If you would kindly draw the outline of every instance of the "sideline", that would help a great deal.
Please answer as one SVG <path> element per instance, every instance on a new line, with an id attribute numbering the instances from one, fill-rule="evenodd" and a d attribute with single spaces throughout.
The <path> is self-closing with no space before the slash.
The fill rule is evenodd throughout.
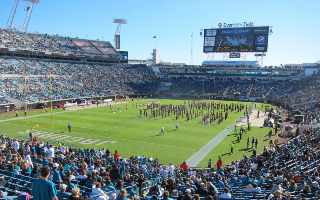
<path id="1" fill-rule="evenodd" d="M 220 132 L 214 137 L 205 145 L 203 146 L 196 152 L 186 161 L 190 166 L 191 167 L 197 167 L 197 166 L 211 151 L 227 137 L 229 133 L 231 133 L 233 130 L 234 124 L 231 125 Z"/>

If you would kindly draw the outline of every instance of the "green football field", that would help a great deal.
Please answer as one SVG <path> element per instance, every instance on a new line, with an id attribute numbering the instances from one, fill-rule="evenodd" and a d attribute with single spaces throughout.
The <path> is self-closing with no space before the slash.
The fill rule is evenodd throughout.
<path id="1" fill-rule="evenodd" d="M 174 129 L 177 123 L 174 117 L 170 117 L 153 119 L 140 116 L 139 109 L 149 103 L 153 102 L 157 102 L 161 104 L 173 104 L 180 105 L 184 104 L 185 100 L 173 100 L 163 99 L 161 100 L 141 99 L 108 107 L 91 108 L 73 111 L 54 110 L 53 112 L 35 111 L 28 113 L 27 117 L 23 117 L 21 113 L 16 118 L 14 113 L 5 113 L 0 115 L 0 133 L 10 136 L 20 138 L 28 138 L 27 131 L 31 130 L 42 140 L 54 143 L 60 142 L 74 147 L 87 148 L 92 147 L 97 148 L 107 148 L 112 151 L 117 150 L 124 156 L 143 155 L 150 157 L 157 158 L 163 163 L 169 163 L 178 164 L 187 159 L 196 152 L 211 139 L 225 129 L 233 125 L 237 119 L 243 116 L 243 112 L 236 112 L 230 113 L 228 119 L 219 124 L 203 125 L 200 117 L 192 120 L 178 119 L 179 129 Z M 245 155 L 251 155 L 250 150 L 245 150 L 246 142 L 246 137 L 256 137 L 259 141 L 258 152 L 262 150 L 264 145 L 269 144 L 265 137 L 269 130 L 266 128 L 261 128 L 253 127 L 244 137 L 240 143 L 233 144 L 234 148 L 234 152 L 232 155 L 228 154 L 231 145 L 235 138 L 232 134 L 228 136 L 203 159 L 199 166 L 206 166 L 209 158 L 215 161 L 219 155 L 222 156 L 225 163 L 241 158 Z M 165 133 L 163 137 L 159 135 L 161 127 L 165 127 Z M 69 121 L 72 126 L 72 130 L 69 134 L 67 127 Z M 256 104 L 258 109 L 263 109 L 264 104 Z M 240 103 L 239 102 L 224 101 L 223 103 Z M 253 105 L 253 103 L 241 103 L 242 104 Z"/>

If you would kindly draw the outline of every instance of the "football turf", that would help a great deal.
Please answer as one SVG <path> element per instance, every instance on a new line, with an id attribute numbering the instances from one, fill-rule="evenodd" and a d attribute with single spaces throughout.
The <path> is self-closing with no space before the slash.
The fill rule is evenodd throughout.
<path id="1" fill-rule="evenodd" d="M 19 138 L 27 138 L 27 130 L 33 129 L 33 130 L 66 135 L 76 138 L 82 138 L 100 141 L 111 141 L 98 146 L 97 143 L 89 144 L 81 144 L 76 142 L 72 142 L 71 138 L 63 139 L 59 141 L 63 143 L 74 147 L 87 148 L 91 147 L 100 148 L 107 148 L 112 151 L 117 150 L 124 156 L 143 155 L 159 159 L 161 163 L 170 163 L 177 164 L 189 158 L 192 154 L 196 152 L 212 138 L 221 131 L 233 124 L 239 117 L 243 116 L 243 112 L 235 113 L 230 113 L 228 119 L 219 124 L 205 126 L 201 124 L 201 119 L 199 118 L 188 121 L 184 119 L 179 119 L 179 129 L 175 130 L 176 120 L 172 117 L 156 119 L 148 119 L 139 116 L 138 106 L 152 101 L 161 102 L 161 104 L 183 104 L 185 100 L 166 100 L 168 99 L 156 100 L 145 99 L 131 101 L 126 105 L 124 104 L 114 105 L 112 109 L 108 107 L 92 108 L 74 111 L 66 111 L 56 110 L 52 113 L 43 113 L 43 111 L 35 111 L 29 114 L 30 118 L 15 118 L 13 113 L 0 115 L 0 120 L 9 119 L 13 119 L 10 121 L 0 121 L 0 133 Z M 229 151 L 229 146 L 234 137 L 229 136 L 222 142 L 201 162 L 200 166 L 206 166 L 207 159 L 212 158 L 214 162 L 217 156 Z M 267 134 L 268 130 L 266 129 L 253 128 L 249 135 L 259 138 L 258 152 L 262 150 L 262 137 Z M 234 145 L 235 153 L 230 156 L 225 155 L 226 162 L 236 159 L 240 159 L 244 153 L 251 154 L 246 152 L 238 152 L 244 140 Z M 67 126 L 69 120 L 72 125 L 72 132 L 68 133 Z M 165 128 L 165 136 L 159 136 L 161 126 Z M 56 140 L 44 137 L 40 139 L 52 142 L 58 142 Z M 231 103 L 229 100 L 224 102 Z M 245 103 L 249 105 L 253 103 Z"/>
<path id="2" fill-rule="evenodd" d="M 253 154 L 252 150 L 253 150 L 251 143 L 253 137 L 258 139 L 257 153 L 261 153 L 266 145 L 267 147 L 270 141 L 267 136 L 271 128 L 251 127 L 250 131 L 246 132 L 242 137 L 241 141 L 238 142 L 235 134 L 231 134 L 227 136 L 227 138 L 213 149 L 206 157 L 206 158 L 202 160 L 199 166 L 204 167 L 208 167 L 208 160 L 212 158 L 212 165 L 215 165 L 215 163 L 218 159 L 220 155 L 224 164 L 233 162 L 231 161 L 239 160 L 245 156 L 249 157 Z M 249 137 L 249 148 L 247 148 L 247 140 Z M 233 152 L 231 155 L 231 145 L 233 148 Z M 274 139 L 274 136 L 271 137 Z"/>

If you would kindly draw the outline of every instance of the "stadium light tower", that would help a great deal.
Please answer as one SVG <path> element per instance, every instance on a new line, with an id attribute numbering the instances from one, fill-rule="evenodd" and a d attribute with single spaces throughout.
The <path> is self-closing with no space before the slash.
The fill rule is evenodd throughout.
<path id="1" fill-rule="evenodd" d="M 9 17 L 7 21 L 7 27 L 8 29 L 12 29 L 13 23 L 16 13 L 20 0 L 14 0 L 14 3 L 10 12 Z"/>
<path id="2" fill-rule="evenodd" d="M 119 50 L 121 48 L 120 39 L 121 26 L 125 24 L 127 24 L 127 20 L 126 19 L 122 19 L 118 18 L 116 19 L 115 20 L 114 18 L 113 23 L 117 25 L 116 31 L 115 32 L 114 41 L 116 50 Z"/>
<path id="3" fill-rule="evenodd" d="M 26 9 L 26 14 L 23 25 L 23 31 L 25 31 L 26 32 L 28 28 L 32 13 L 34 5 L 39 4 L 39 1 L 41 0 L 24 0 L 30 2 L 30 6 L 29 4 Z"/>
<path id="4" fill-rule="evenodd" d="M 23 31 L 27 31 L 27 30 L 31 17 L 34 5 L 39 4 L 40 0 L 14 0 L 14 3 L 10 12 L 9 17 L 7 21 L 7 27 L 8 29 L 12 29 L 18 6 L 21 1 L 24 1 L 30 4 L 26 6 L 25 12 L 26 10 L 26 15 L 24 19 L 23 27 Z"/>

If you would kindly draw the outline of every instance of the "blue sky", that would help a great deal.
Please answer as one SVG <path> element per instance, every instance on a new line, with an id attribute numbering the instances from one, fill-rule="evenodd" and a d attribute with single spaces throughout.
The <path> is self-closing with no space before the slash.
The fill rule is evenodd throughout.
<path id="1" fill-rule="evenodd" d="M 193 63 L 198 64 L 207 59 L 222 60 L 222 55 L 207 56 L 202 53 L 202 39 L 199 34 L 201 28 L 216 27 L 219 22 L 236 23 L 245 21 L 252 22 L 256 25 L 271 25 L 274 31 L 269 40 L 269 51 L 263 63 L 267 65 L 274 65 L 290 63 L 315 62 L 320 59 L 320 0 L 189 0 L 41 0 L 40 4 L 35 7 L 29 28 L 29 32 L 36 32 L 54 34 L 93 39 L 101 38 L 112 42 L 115 27 L 112 23 L 112 18 L 125 18 L 129 23 L 122 28 L 122 49 L 128 50 L 130 59 L 141 59 L 150 58 L 151 49 L 156 46 L 160 51 L 161 60 L 166 61 L 190 63 L 191 32 L 194 36 L 193 43 Z M 14 0 L 0 0 L 0 26 L 4 27 Z M 23 6 L 22 2 L 18 12 L 17 19 L 22 25 Z M 246 55 L 245 60 L 254 60 L 252 56 Z M 154 34 L 158 36 L 157 41 L 151 38 Z"/>

